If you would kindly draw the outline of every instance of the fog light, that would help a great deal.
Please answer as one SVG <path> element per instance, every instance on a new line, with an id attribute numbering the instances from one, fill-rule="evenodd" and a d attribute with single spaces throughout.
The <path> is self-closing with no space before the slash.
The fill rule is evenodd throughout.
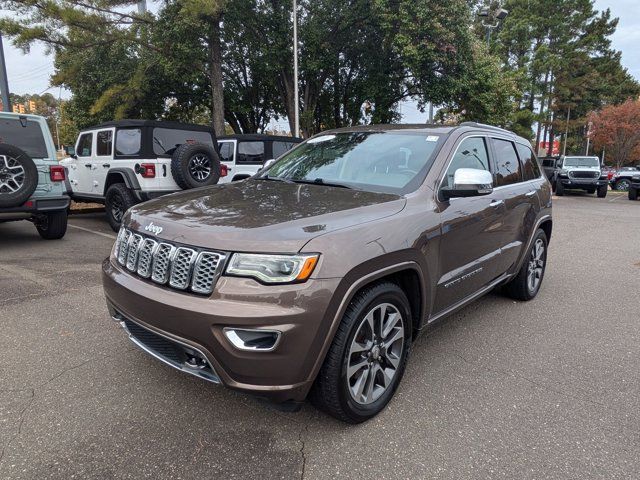
<path id="1" fill-rule="evenodd" d="M 281 332 L 274 330 L 250 329 L 225 328 L 224 333 L 229 342 L 237 349 L 245 351 L 260 351 L 267 352 L 275 349 L 280 339 Z"/>

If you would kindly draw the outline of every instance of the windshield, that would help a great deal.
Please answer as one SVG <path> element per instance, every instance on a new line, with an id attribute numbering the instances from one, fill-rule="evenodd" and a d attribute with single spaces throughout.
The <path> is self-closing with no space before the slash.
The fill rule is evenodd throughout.
<path id="1" fill-rule="evenodd" d="M 600 167 L 600 162 L 597 157 L 565 157 L 564 162 L 564 167 Z"/>
<path id="2" fill-rule="evenodd" d="M 18 147 L 26 153 L 32 158 L 44 159 L 49 157 L 45 140 L 42 130 L 39 123 L 31 120 L 21 120 L 18 118 L 0 118 L 0 143 L 6 143 Z"/>
<path id="3" fill-rule="evenodd" d="M 282 180 L 303 183 L 323 184 L 390 193 L 404 194 L 414 190 L 420 185 L 432 163 L 436 149 L 439 144 L 440 136 L 424 132 L 389 131 L 385 132 L 353 132 L 323 135 L 310 139 L 282 157 L 268 170 L 257 178 Z"/>

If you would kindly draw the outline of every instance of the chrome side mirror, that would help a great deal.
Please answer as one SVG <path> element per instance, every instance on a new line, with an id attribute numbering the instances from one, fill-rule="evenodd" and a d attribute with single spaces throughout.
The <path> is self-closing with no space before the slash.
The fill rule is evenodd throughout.
<path id="1" fill-rule="evenodd" d="M 277 160 L 273 159 L 270 159 L 265 161 L 261 169 L 259 170 L 263 171 L 266 170 L 272 166 L 275 162 Z"/>
<path id="2" fill-rule="evenodd" d="M 493 178 L 491 172 L 485 170 L 466 168 L 461 168 L 455 171 L 453 181 L 453 186 L 441 188 L 442 193 L 445 199 L 461 197 L 470 197 L 488 195 L 493 192 Z"/>

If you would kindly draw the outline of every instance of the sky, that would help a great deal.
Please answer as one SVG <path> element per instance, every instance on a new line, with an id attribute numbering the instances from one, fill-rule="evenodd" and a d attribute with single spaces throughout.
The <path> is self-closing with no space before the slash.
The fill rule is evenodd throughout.
<path id="1" fill-rule="evenodd" d="M 68 92 L 60 92 L 58 88 L 50 88 L 49 78 L 53 72 L 53 56 L 46 55 L 45 48 L 41 45 L 36 45 L 32 47 L 30 52 L 26 54 L 12 46 L 5 38 L 4 45 L 10 91 L 19 94 L 41 94 L 47 91 L 55 95 L 62 93 L 63 98 L 69 96 Z M 640 0 L 596 0 L 595 5 L 598 10 L 611 9 L 613 16 L 619 18 L 618 28 L 612 39 L 614 49 L 622 51 L 622 64 L 640 81 Z M 407 101 L 400 106 L 403 123 L 424 123 L 427 119 L 427 114 L 419 112 L 416 107 L 415 102 Z M 284 128 L 285 123 L 281 121 L 280 123 Z"/>

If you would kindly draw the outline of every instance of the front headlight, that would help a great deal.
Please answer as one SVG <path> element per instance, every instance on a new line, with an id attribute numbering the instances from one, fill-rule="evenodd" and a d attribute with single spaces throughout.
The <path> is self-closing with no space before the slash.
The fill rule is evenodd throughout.
<path id="1" fill-rule="evenodd" d="M 559 172 L 559 176 L 562 177 L 568 177 L 568 171 L 564 170 L 560 170 Z"/>
<path id="2" fill-rule="evenodd" d="M 265 283 L 287 283 L 302 282 L 307 280 L 313 271 L 320 255 L 313 254 L 285 255 L 234 253 L 226 269 L 226 275 L 245 277 L 250 277 Z"/>

